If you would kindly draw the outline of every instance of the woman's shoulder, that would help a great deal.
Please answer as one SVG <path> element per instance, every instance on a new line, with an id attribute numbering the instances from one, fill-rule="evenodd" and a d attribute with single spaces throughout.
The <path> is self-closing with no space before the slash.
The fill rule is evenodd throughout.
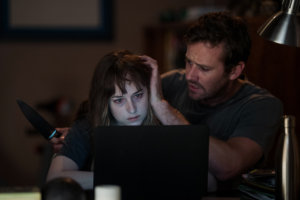
<path id="1" fill-rule="evenodd" d="M 73 134 L 78 135 L 88 135 L 91 129 L 91 126 L 88 119 L 86 118 L 88 117 L 83 117 L 85 118 L 81 118 L 74 121 L 72 125 L 70 130 L 70 134 L 67 135 Z"/>

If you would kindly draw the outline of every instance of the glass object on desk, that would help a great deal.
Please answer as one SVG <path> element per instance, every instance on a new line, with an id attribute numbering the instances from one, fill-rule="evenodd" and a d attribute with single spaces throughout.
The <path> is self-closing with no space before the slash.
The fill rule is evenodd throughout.
<path id="1" fill-rule="evenodd" d="M 100 185 L 95 187 L 95 200 L 121 200 L 121 188 L 119 186 L 115 185 Z"/>
<path id="2" fill-rule="evenodd" d="M 276 200 L 292 200 L 299 199 L 300 178 L 299 153 L 299 149 L 295 132 L 295 117 L 290 115 L 284 115 L 283 118 L 283 126 L 281 138 L 281 144 L 280 142 L 278 157 L 276 165 Z"/>

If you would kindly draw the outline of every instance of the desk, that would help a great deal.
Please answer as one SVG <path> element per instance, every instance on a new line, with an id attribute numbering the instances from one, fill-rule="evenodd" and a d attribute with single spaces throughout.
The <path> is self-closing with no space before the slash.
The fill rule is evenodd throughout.
<path id="1" fill-rule="evenodd" d="M 238 197 L 203 197 L 202 200 L 240 200 L 240 198 Z"/>
<path id="2" fill-rule="evenodd" d="M 206 196 L 208 197 L 204 197 L 200 200 L 249 200 L 251 199 L 242 198 L 238 196 L 232 197 L 227 197 L 229 196 L 224 197 L 216 196 Z M 92 190 L 86 191 L 87 193 L 86 192 L 87 196 L 87 200 L 94 200 L 94 191 Z"/>

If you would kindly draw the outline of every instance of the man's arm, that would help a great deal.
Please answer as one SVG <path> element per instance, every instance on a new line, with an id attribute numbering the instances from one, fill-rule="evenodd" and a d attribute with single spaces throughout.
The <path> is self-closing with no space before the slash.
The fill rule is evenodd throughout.
<path id="1" fill-rule="evenodd" d="M 254 141 L 248 138 L 244 137 L 235 137 L 225 141 L 220 140 L 210 136 L 209 141 L 209 169 L 212 174 L 214 174 L 217 179 L 224 181 L 234 177 L 242 173 L 257 163 L 262 156 L 263 152 L 261 146 Z"/>
<path id="2" fill-rule="evenodd" d="M 238 137 L 232 138 L 226 141 L 219 140 L 213 137 L 209 137 L 209 170 L 217 179 L 222 180 L 227 180 L 234 177 L 250 167 L 256 164 L 263 155 L 263 151 L 261 147 L 254 141 L 248 138 L 244 137 Z M 151 86 L 150 84 L 151 92 L 151 104 L 156 115 L 162 123 L 164 125 L 181 125 L 190 124 L 181 113 L 170 105 L 167 101 L 163 99 L 160 76 L 159 75 L 157 62 L 153 59 L 147 56 L 141 56 L 141 58 L 145 60 L 145 64 L 148 64 L 152 69 Z"/>

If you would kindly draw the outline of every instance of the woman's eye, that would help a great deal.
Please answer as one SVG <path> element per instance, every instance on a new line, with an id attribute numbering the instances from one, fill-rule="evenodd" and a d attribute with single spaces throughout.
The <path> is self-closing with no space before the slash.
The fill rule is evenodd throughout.
<path id="1" fill-rule="evenodd" d="M 121 104 L 123 101 L 123 99 L 114 99 L 113 102 L 117 104 Z"/>
<path id="2" fill-rule="evenodd" d="M 134 97 L 139 99 L 143 97 L 144 93 L 139 93 L 135 95 L 136 96 Z"/>

